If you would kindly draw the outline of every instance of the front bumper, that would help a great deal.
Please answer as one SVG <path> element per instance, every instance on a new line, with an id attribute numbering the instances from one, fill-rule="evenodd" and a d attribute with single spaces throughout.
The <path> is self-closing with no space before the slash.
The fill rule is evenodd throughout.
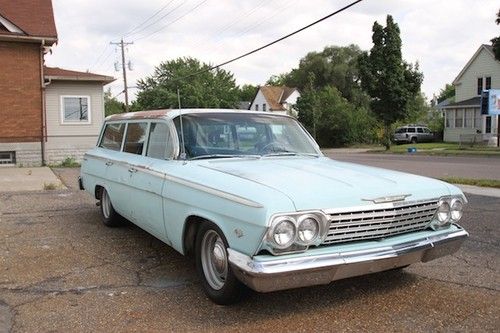
<path id="1" fill-rule="evenodd" d="M 356 250 L 351 246 L 349 251 L 318 254 L 298 255 L 286 257 L 261 258 L 257 255 L 253 258 L 229 248 L 228 251 L 230 263 L 233 271 L 240 281 L 256 291 L 265 292 L 295 288 L 314 285 L 326 284 L 336 280 L 383 271 L 419 262 L 425 262 L 454 253 L 459 249 L 464 240 L 468 237 L 468 233 L 458 225 L 453 225 L 448 231 L 433 235 L 426 235 L 404 242 L 385 245 L 380 244 Z"/>

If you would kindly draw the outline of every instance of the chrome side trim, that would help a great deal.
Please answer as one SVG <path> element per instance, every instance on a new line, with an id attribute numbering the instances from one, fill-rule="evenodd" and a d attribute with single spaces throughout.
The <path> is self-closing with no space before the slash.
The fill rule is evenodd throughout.
<path id="1" fill-rule="evenodd" d="M 426 262 L 456 252 L 468 235 L 466 231 L 457 225 L 448 232 L 415 239 L 411 241 L 388 246 L 378 245 L 360 250 L 353 250 L 342 252 L 335 251 L 325 254 L 311 255 L 306 253 L 289 257 L 277 257 L 270 260 L 259 260 L 258 256 L 252 258 L 228 247 L 229 260 L 233 271 L 240 280 L 254 290 L 264 292 L 330 283 L 336 280 L 382 271 L 404 266 L 418 262 Z"/>
<path id="2" fill-rule="evenodd" d="M 210 187 L 194 182 L 190 181 L 163 173 L 144 166 L 135 165 L 130 163 L 114 159 L 107 158 L 86 153 L 84 156 L 94 158 L 105 161 L 113 161 L 114 163 L 122 165 L 127 168 L 133 167 L 137 169 L 142 172 L 148 173 L 158 177 L 164 179 L 198 190 L 247 206 L 255 208 L 263 208 L 263 205 L 259 203 L 227 192 Z M 182 163 L 182 161 L 175 161 L 175 163 Z"/>
<path id="3" fill-rule="evenodd" d="M 183 185 L 220 197 L 231 201 L 239 203 L 243 205 L 255 208 L 263 208 L 263 205 L 254 201 L 232 194 L 227 192 L 210 187 L 194 182 L 172 176 L 168 175 L 164 175 L 165 179 Z"/>

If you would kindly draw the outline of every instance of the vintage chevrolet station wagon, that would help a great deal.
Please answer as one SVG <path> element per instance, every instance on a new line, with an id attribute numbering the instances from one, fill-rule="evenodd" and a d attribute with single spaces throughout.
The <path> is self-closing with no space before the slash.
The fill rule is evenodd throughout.
<path id="1" fill-rule="evenodd" d="M 259 292 L 266 292 L 328 283 L 335 280 L 402 267 L 418 262 L 425 262 L 456 252 L 469 234 L 458 225 L 466 199 L 463 193 L 456 187 L 438 180 L 393 171 L 336 161 L 322 155 L 317 144 L 302 126 L 292 117 L 259 112 L 230 110 L 191 110 L 148 111 L 116 115 L 106 118 L 97 146 L 85 155 L 81 170 L 80 187 L 95 196 L 99 203 L 105 226 L 117 226 L 126 218 L 185 255 L 193 254 L 202 285 L 210 300 L 220 304 L 231 304 L 239 299 L 247 286 Z"/>

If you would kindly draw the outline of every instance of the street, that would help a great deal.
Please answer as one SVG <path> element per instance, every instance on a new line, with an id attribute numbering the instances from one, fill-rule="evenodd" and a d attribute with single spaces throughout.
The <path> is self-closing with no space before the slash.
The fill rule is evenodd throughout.
<path id="1" fill-rule="evenodd" d="M 415 264 L 403 270 L 386 272 L 340 281 L 327 285 L 265 294 L 251 293 L 243 303 L 228 307 L 217 306 L 206 298 L 196 276 L 193 262 L 133 225 L 120 228 L 108 228 L 102 225 L 99 212 L 94 199 L 76 188 L 77 169 L 56 169 L 57 173 L 70 189 L 53 191 L 0 193 L 0 332 L 135 331 L 232 331 L 249 332 L 274 331 L 279 332 L 302 331 L 410 331 L 414 332 L 443 331 L 497 331 L 500 326 L 500 230 L 498 226 L 498 210 L 500 199 L 469 195 L 470 202 L 461 223 L 472 235 L 457 254 L 425 264 Z"/>
<path id="2" fill-rule="evenodd" d="M 411 154 L 397 154 L 367 153 L 355 154 L 338 151 L 334 150 L 325 150 L 325 155 L 336 160 L 362 164 L 412 173 L 435 178 L 448 177 L 458 177 L 480 179 L 493 179 L 500 180 L 500 158 L 496 157 L 480 156 L 434 156 Z"/>

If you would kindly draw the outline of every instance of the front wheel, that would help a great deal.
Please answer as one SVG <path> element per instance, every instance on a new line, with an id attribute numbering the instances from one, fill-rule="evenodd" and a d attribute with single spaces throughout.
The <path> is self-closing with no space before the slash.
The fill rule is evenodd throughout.
<path id="1" fill-rule="evenodd" d="M 236 277 L 232 271 L 229 263 L 227 250 L 228 246 L 227 242 L 221 230 L 214 224 L 210 222 L 204 222 L 199 229 L 196 238 L 196 265 L 198 276 L 200 277 L 203 288 L 208 297 L 214 302 L 221 305 L 227 305 L 235 303 L 241 299 L 247 289 Z"/>

